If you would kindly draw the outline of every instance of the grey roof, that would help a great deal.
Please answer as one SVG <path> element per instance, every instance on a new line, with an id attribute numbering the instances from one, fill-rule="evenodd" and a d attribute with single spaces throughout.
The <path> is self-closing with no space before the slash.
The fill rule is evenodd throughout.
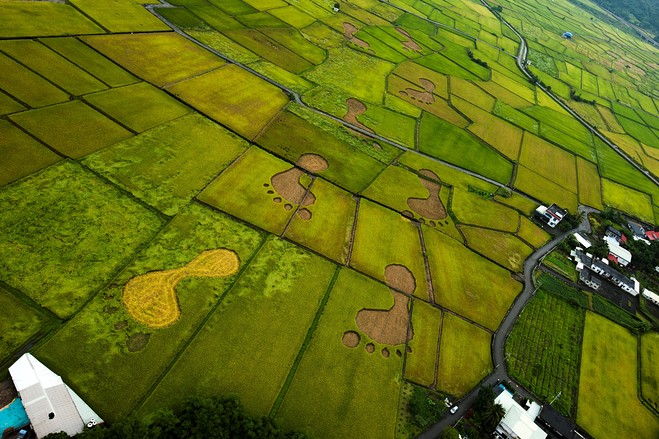
<path id="1" fill-rule="evenodd" d="M 644 228 L 640 225 L 634 222 L 629 221 L 628 226 L 633 233 L 637 236 L 641 237 L 645 237 L 645 232 Z"/>
<path id="2" fill-rule="evenodd" d="M 610 226 L 608 226 L 605 232 L 606 235 L 609 235 L 614 236 L 618 238 L 620 238 L 622 237 L 622 233 L 621 231 Z"/>
<path id="3" fill-rule="evenodd" d="M 598 267 L 611 278 L 621 284 L 624 284 L 633 289 L 634 287 L 634 283 L 633 281 L 616 270 L 603 262 L 598 260 L 594 260 L 592 264 Z"/>

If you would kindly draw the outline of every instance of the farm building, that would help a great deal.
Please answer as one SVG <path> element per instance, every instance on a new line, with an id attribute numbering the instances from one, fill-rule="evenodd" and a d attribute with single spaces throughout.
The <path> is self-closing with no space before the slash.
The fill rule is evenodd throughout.
<path id="1" fill-rule="evenodd" d="M 38 438 L 41 438 L 49 434 L 63 431 L 71 436 L 81 432 L 86 425 L 92 426 L 103 421 L 77 394 L 64 383 L 62 379 L 31 355 L 27 353 L 22 356 L 9 368 L 9 372 L 20 397 L 31 424 Z"/>
<path id="2" fill-rule="evenodd" d="M 553 204 L 548 207 L 541 205 L 536 209 L 535 214 L 540 220 L 546 223 L 553 228 L 567 215 L 567 211 L 561 208 L 554 204 Z"/>
<path id="3" fill-rule="evenodd" d="M 597 277 L 593 276 L 591 270 L 581 270 L 579 273 L 579 280 L 588 286 L 596 290 L 601 286 L 601 281 Z"/>
<path id="4" fill-rule="evenodd" d="M 645 234 L 647 239 L 651 241 L 654 241 L 659 239 L 659 232 L 651 231 L 646 231 L 646 233 Z"/>
<path id="5" fill-rule="evenodd" d="M 627 240 L 626 236 L 619 230 L 614 228 L 610 226 L 608 226 L 604 234 L 605 237 L 611 238 L 615 240 L 618 244 L 622 244 L 626 242 Z"/>
<path id="6" fill-rule="evenodd" d="M 609 256 L 613 256 L 613 260 L 619 265 L 624 267 L 628 265 L 632 259 L 632 254 L 627 250 L 621 247 L 618 242 L 614 238 L 606 237 L 603 239 L 606 243 L 609 251 Z"/>
<path id="7" fill-rule="evenodd" d="M 505 390 L 495 398 L 495 403 L 499 404 L 505 409 L 505 415 L 495 430 L 494 436 L 501 439 L 545 439 L 548 435 L 534 422 L 543 407 L 534 402 L 530 402 L 525 409 L 513 400 L 513 396 L 509 391 Z"/>
<path id="8" fill-rule="evenodd" d="M 586 236 L 579 232 L 577 232 L 573 234 L 574 237 L 581 246 L 586 249 L 590 248 L 593 244 L 588 240 Z"/>
<path id="9" fill-rule="evenodd" d="M 659 295 L 647 289 L 644 289 L 642 293 L 643 297 L 644 297 L 649 301 L 659 306 Z"/>
<path id="10" fill-rule="evenodd" d="M 607 279 L 612 283 L 633 296 L 637 296 L 640 291 L 640 286 L 637 280 L 629 278 L 608 265 L 608 261 L 605 259 L 599 260 L 589 253 L 584 252 L 583 248 L 577 247 L 571 253 L 573 260 L 577 263 L 576 270 L 580 272 L 580 280 L 584 271 L 591 271 Z M 584 274 L 583 277 L 588 279 L 589 282 L 593 283 L 592 274 Z M 599 288 L 599 285 L 597 288 L 584 281 L 588 285 L 595 289 Z"/>

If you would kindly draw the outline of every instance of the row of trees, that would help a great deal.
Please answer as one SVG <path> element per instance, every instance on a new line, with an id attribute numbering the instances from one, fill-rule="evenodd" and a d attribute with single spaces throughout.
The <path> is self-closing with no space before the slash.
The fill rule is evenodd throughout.
<path id="1" fill-rule="evenodd" d="M 307 435 L 297 432 L 285 432 L 269 418 L 254 418 L 248 415 L 238 400 L 234 398 L 214 398 L 190 398 L 176 411 L 161 411 L 147 423 L 133 418 L 129 418 L 106 427 L 102 426 L 87 429 L 74 437 L 88 439 L 149 439 L 210 438 L 230 439 L 234 438 L 307 439 Z M 65 432 L 49 434 L 46 439 L 65 439 L 70 438 Z"/>

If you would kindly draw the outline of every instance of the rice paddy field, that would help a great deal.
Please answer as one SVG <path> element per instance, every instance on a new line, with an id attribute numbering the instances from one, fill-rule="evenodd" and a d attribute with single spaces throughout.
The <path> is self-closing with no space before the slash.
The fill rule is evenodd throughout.
<path id="1" fill-rule="evenodd" d="M 557 204 L 575 214 L 578 206 L 614 207 L 654 228 L 659 192 L 651 177 L 659 167 L 659 50 L 607 22 L 594 4 L 582 9 L 566 0 L 500 0 L 501 16 L 515 25 L 530 45 L 532 69 L 545 86 L 528 81 L 512 58 L 521 43 L 489 8 L 469 0 L 340 1 L 338 12 L 328 0 L 172 0 L 169 8 L 130 0 L 50 2 L 0 1 L 0 308 L 0 378 L 21 350 L 30 350 L 110 423 L 129 417 L 148 419 L 160 409 L 174 409 L 188 396 L 238 396 L 249 413 L 316 437 L 404 438 L 414 431 L 407 403 L 413 385 L 461 399 L 495 368 L 490 350 L 502 320 L 524 286 L 519 280 L 526 259 L 552 237 L 531 219 L 537 204 Z M 637 337 L 587 311 L 582 344 L 583 311 L 541 291 L 528 305 L 509 339 L 508 372 L 545 402 L 560 390 L 567 394 L 557 407 L 596 438 L 653 437 L 659 433 L 656 391 L 656 332 Z M 584 117 L 642 168 L 635 167 L 570 114 L 562 104 Z M 622 415 L 632 408 L 638 421 Z M 561 34 L 574 28 L 572 40 Z"/>

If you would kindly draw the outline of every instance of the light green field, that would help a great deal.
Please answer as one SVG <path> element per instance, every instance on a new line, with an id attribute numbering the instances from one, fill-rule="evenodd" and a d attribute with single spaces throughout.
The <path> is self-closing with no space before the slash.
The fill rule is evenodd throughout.
<path id="1" fill-rule="evenodd" d="M 542 229 L 533 223 L 532 221 L 525 217 L 520 217 L 520 226 L 518 231 L 517 236 L 522 239 L 536 249 L 540 247 L 544 244 L 550 239 L 550 235 Z"/>
<path id="2" fill-rule="evenodd" d="M 625 329 L 596 314 L 588 312 L 584 331 L 577 414 L 577 421 L 589 434 L 602 439 L 612 439 L 626 437 L 656 437 L 659 433 L 659 420 L 638 400 L 637 353 L 637 339 Z M 634 413 L 634 416 L 627 416 L 626 413 Z"/>
<path id="3" fill-rule="evenodd" d="M 357 116 L 357 120 L 378 134 L 390 139 L 398 142 L 410 148 L 415 149 L 416 125 L 417 119 L 387 109 L 382 107 L 372 106 L 368 106 L 366 112 Z"/>
<path id="4" fill-rule="evenodd" d="M 461 230 L 464 234 L 469 247 L 492 260 L 513 271 L 522 272 L 524 262 L 534 250 L 513 235 L 503 232 L 469 226 L 461 226 Z"/>
<path id="5" fill-rule="evenodd" d="M 655 148 L 659 148 L 659 137 L 648 127 L 644 124 L 638 123 L 620 116 L 618 120 L 624 129 L 626 133 L 630 135 L 641 142 L 646 144 Z"/>
<path id="6" fill-rule="evenodd" d="M 596 165 L 577 156 L 578 189 L 578 194 L 580 203 L 600 209 L 602 209 L 601 184 L 599 177 L 598 170 Z"/>
<path id="7" fill-rule="evenodd" d="M 654 194 L 657 190 L 657 186 L 618 154 L 598 139 L 597 138 L 595 143 L 600 173 L 602 177 L 612 180 L 618 183 L 624 184 L 649 194 Z"/>
<path id="8" fill-rule="evenodd" d="M 479 381 L 492 371 L 492 364 L 490 350 L 492 337 L 490 333 L 450 313 L 444 313 L 440 344 L 437 383 L 437 388 L 458 397 L 463 395 L 475 387 Z"/>
<path id="9" fill-rule="evenodd" d="M 313 64 L 287 48 L 282 44 L 275 41 L 259 31 L 252 29 L 239 29 L 235 30 L 226 30 L 222 32 L 225 35 L 264 59 L 294 74 L 299 74 L 313 66 Z"/>
<path id="10" fill-rule="evenodd" d="M 0 38 L 33 37 L 78 34 L 90 34 L 103 33 L 102 29 L 69 5 L 61 3 L 49 2 L 8 2 L 0 4 L 0 14 L 4 18 L 0 22 Z"/>
<path id="11" fill-rule="evenodd" d="M 394 211 L 382 207 L 367 200 L 363 199 L 359 206 L 359 213 L 355 233 L 350 266 L 358 270 L 383 281 L 386 266 L 393 264 L 403 265 L 412 272 L 416 282 L 416 289 L 413 295 L 428 300 L 428 292 L 426 274 L 418 229 L 410 221 Z"/>
<path id="12" fill-rule="evenodd" d="M 190 393 L 203 397 L 237 395 L 247 410 L 255 414 L 264 414 L 270 411 L 287 378 L 332 278 L 335 270 L 334 264 L 297 248 L 292 244 L 276 238 L 270 238 L 230 288 L 203 326 L 139 411 L 143 414 L 148 414 L 164 406 L 184 401 Z M 199 373 L 213 369 L 213 374 Z M 190 380 L 193 375 L 201 379 Z"/>
<path id="13" fill-rule="evenodd" d="M 520 195 L 516 193 L 512 193 L 511 197 L 505 197 L 498 195 L 494 195 L 494 200 L 511 207 L 521 212 L 526 215 L 531 215 L 535 210 L 537 206 L 537 203 L 527 197 Z"/>
<path id="14" fill-rule="evenodd" d="M 182 208 L 222 170 L 247 149 L 248 143 L 220 126 L 197 114 L 193 114 L 160 126 L 126 141 L 119 143 L 86 157 L 83 163 L 142 200 L 168 215 L 174 215 Z"/>
<path id="15" fill-rule="evenodd" d="M 14 114 L 11 119 L 30 133 L 64 155 L 74 158 L 79 158 L 113 144 L 132 137 L 133 134 L 108 118 L 80 101 L 76 100 L 56 105 Z"/>
<path id="16" fill-rule="evenodd" d="M 575 160 L 575 156 L 553 145 L 530 133 L 525 132 L 520 156 L 519 163 L 540 175 L 573 192 L 577 192 L 577 174 Z"/>
<path id="17" fill-rule="evenodd" d="M 70 161 L 64 161 L 0 191 L 0 223 L 3 233 L 0 237 L 0 266 L 1 280 L 25 293 L 42 306 L 49 309 L 62 318 L 66 318 L 82 306 L 90 295 L 111 279 L 117 269 L 133 256 L 140 246 L 149 241 L 161 226 L 163 221 L 161 217 L 141 206 L 117 189 Z"/>
<path id="18" fill-rule="evenodd" d="M 6 40 L 0 42 L 0 49 L 4 52 L 35 72 L 70 94 L 76 96 L 107 89 L 105 85 L 94 77 L 47 47 L 34 40 Z"/>
<path id="19" fill-rule="evenodd" d="M 4 157 L 0 164 L 0 187 L 8 184 L 42 169 L 60 160 L 62 158 L 17 128 L 9 122 L 4 120 L 0 120 L 0 156 Z"/>
<path id="20" fill-rule="evenodd" d="M 70 0 L 73 5 L 105 29 L 112 33 L 129 32 L 143 32 L 166 31 L 171 30 L 168 26 L 136 2 L 131 0 L 111 0 L 100 2 L 93 0 Z"/>
<path id="21" fill-rule="evenodd" d="M 31 307 L 7 290 L 0 286 L 0 307 L 6 314 L 11 314 L 11 318 L 0 320 L 0 333 L 2 333 L 2 338 L 0 338 L 0 363 L 3 363 L 13 353 L 44 329 L 51 320 L 44 310 L 39 311 Z"/>
<path id="22" fill-rule="evenodd" d="M 315 204 L 306 208 L 312 212 L 311 220 L 304 220 L 298 216 L 294 216 L 284 236 L 329 258 L 342 264 L 346 263 L 349 249 L 356 205 L 353 195 L 320 178 L 316 178 L 311 187 L 311 192 L 316 198 Z"/>
<path id="23" fill-rule="evenodd" d="M 482 110 L 466 101 L 453 97 L 452 104 L 475 122 L 468 127 L 471 132 L 503 154 L 503 155 L 512 160 L 517 160 L 518 158 L 523 134 L 523 130 L 497 117 L 486 111 Z"/>
<path id="24" fill-rule="evenodd" d="M 0 77 L 0 88 L 21 101 L 32 107 L 39 107 L 67 101 L 69 98 L 67 94 L 49 82 L 0 52 L 0 68 L 3 73 Z"/>
<path id="25" fill-rule="evenodd" d="M 338 87 L 357 99 L 372 103 L 383 103 L 385 88 L 385 78 L 393 68 L 393 64 L 351 50 L 347 48 L 328 49 L 328 58 L 323 64 L 306 72 L 302 75 L 312 82 L 330 87 Z"/>
<path id="26" fill-rule="evenodd" d="M 532 87 L 529 86 L 528 82 L 519 78 L 513 79 L 510 77 L 497 71 L 492 71 L 492 82 L 493 82 L 510 91 L 525 100 L 532 103 L 535 102 L 535 93 Z"/>
<path id="27" fill-rule="evenodd" d="M 491 81 L 487 82 L 475 82 L 478 86 L 497 98 L 500 101 L 511 107 L 518 109 L 525 108 L 533 105 L 531 102 L 519 96 L 496 83 Z"/>
<path id="28" fill-rule="evenodd" d="M 358 192 L 365 188 L 376 176 L 384 168 L 384 164 L 358 151 L 355 151 L 353 147 L 308 121 L 290 112 L 282 112 L 274 120 L 256 139 L 257 143 L 275 154 L 280 155 L 292 162 L 296 162 L 301 155 L 307 153 L 320 154 L 328 163 L 328 169 L 319 173 L 325 178 L 351 191 Z M 290 136 L 290 132 L 294 132 L 298 135 Z M 349 155 L 350 161 L 344 160 Z"/>
<path id="29" fill-rule="evenodd" d="M 576 213 L 578 203 L 576 194 L 522 166 L 517 166 L 517 174 L 515 182 L 515 187 L 521 191 L 546 203 L 550 204 L 555 203 L 564 208 Z"/>
<path id="30" fill-rule="evenodd" d="M 559 145 L 563 148 L 567 150 L 583 157 L 588 160 L 594 161 L 596 158 L 591 142 L 585 143 L 576 139 L 570 135 L 564 133 L 545 124 L 540 124 L 540 136 Z"/>
<path id="31" fill-rule="evenodd" d="M 145 34 L 122 34 L 87 37 L 81 38 L 84 42 L 141 78 L 159 87 L 177 82 L 217 68 L 224 65 L 224 61 L 179 35 L 175 33 L 147 33 Z"/>
<path id="32" fill-rule="evenodd" d="M 652 205 L 652 198 L 646 194 L 616 183 L 610 180 L 602 178 L 602 191 L 604 204 L 628 213 L 642 220 L 654 223 L 655 220 Z"/>
<path id="33" fill-rule="evenodd" d="M 303 28 L 315 22 L 315 18 L 311 16 L 299 9 L 294 6 L 288 6 L 270 10 L 269 13 L 290 25 L 296 28 Z"/>
<path id="34" fill-rule="evenodd" d="M 368 353 L 364 346 L 372 340 L 362 334 L 360 345 L 352 349 L 342 345 L 343 332 L 350 330 L 359 332 L 354 318 L 361 309 L 389 309 L 393 303 L 392 297 L 386 287 L 351 270 L 342 268 L 319 322 L 276 417 L 286 429 L 298 429 L 318 437 L 354 437 L 374 439 L 392 436 L 395 428 L 403 360 L 396 353 L 405 351 L 403 346 L 393 347 L 375 343 L 374 353 Z M 385 359 L 380 353 L 386 347 L 391 355 Z"/>
<path id="35" fill-rule="evenodd" d="M 539 130 L 539 125 L 537 121 L 524 113 L 514 108 L 501 100 L 497 100 L 494 106 L 492 113 L 509 122 L 520 127 L 521 128 L 532 133 L 538 134 Z"/>
<path id="36" fill-rule="evenodd" d="M 156 381 L 166 370 L 178 352 L 182 349 L 226 291 L 233 285 L 238 275 L 219 278 L 190 278 L 179 283 L 176 289 L 178 305 L 181 311 L 180 319 L 171 326 L 161 329 L 152 329 L 136 322 L 128 314 L 122 301 L 124 283 L 137 276 L 149 272 L 183 267 L 205 250 L 226 248 L 236 252 L 243 270 L 264 239 L 262 234 L 209 208 L 193 203 L 183 212 L 174 218 L 150 245 L 58 333 L 36 351 L 35 355 L 64 378 L 106 420 L 117 421 L 128 415 Z M 98 374 L 112 370 L 113 380 L 98 380 Z M 141 345 L 134 345 L 135 338 L 143 340 Z"/>
<path id="37" fill-rule="evenodd" d="M 511 278 L 509 272 L 468 249 L 460 243 L 427 227 L 423 227 L 424 236 L 434 291 L 435 302 L 477 322 L 492 330 L 496 329 L 515 297 L 521 290 L 521 284 Z M 463 267 L 470 267 L 470 271 L 465 271 Z"/>
<path id="38" fill-rule="evenodd" d="M 454 188 L 451 204 L 451 210 L 455 215 L 460 223 L 491 228 L 503 231 L 512 232 L 516 232 L 519 224 L 519 214 L 514 210 L 474 193 L 457 188 Z"/>
<path id="39" fill-rule="evenodd" d="M 659 409 L 659 370 L 655 366 L 659 360 L 659 333 L 653 332 L 649 332 L 642 335 L 640 339 L 640 350 L 641 360 L 640 364 L 641 372 L 641 392 L 643 399 L 647 401 L 655 410 Z"/>
<path id="40" fill-rule="evenodd" d="M 413 84 L 420 88 L 422 87 L 419 79 L 425 79 L 431 82 L 435 87 L 432 92 L 434 94 L 447 100 L 449 96 L 448 89 L 448 77 L 445 75 L 437 72 L 421 65 L 413 61 L 407 61 L 397 65 L 392 74 L 404 79 L 408 82 Z"/>
<path id="41" fill-rule="evenodd" d="M 39 41 L 57 52 L 70 61 L 91 74 L 101 81 L 112 87 L 116 87 L 131 84 L 139 81 L 135 77 L 79 40 L 74 38 L 66 37 L 68 38 L 44 38 Z"/>
<path id="42" fill-rule="evenodd" d="M 440 330 L 442 323 L 442 312 L 438 309 L 433 307 L 427 303 L 416 299 L 413 304 L 412 313 L 412 324 L 414 332 L 414 337 L 407 343 L 412 352 L 407 352 L 405 367 L 405 377 L 410 380 L 419 384 L 429 387 L 433 386 L 436 380 Z"/>
<path id="43" fill-rule="evenodd" d="M 198 196 L 199 200 L 277 235 L 281 234 L 295 211 L 291 200 L 287 200 L 284 195 L 275 193 L 271 185 L 271 177 L 294 167 L 290 164 L 279 159 L 256 147 L 252 147 L 205 188 Z M 284 204 L 291 204 L 291 210 L 285 210 Z M 281 198 L 279 203 L 272 201 L 277 197 Z M 227 193 L 234 194 L 228 198 Z M 268 191 L 274 192 L 269 195 Z"/>
<path id="44" fill-rule="evenodd" d="M 502 156 L 462 130 L 438 118 L 426 113 L 422 117 L 419 129 L 419 149 L 423 152 L 469 170 L 476 172 L 505 184 L 510 180 L 512 172 L 512 164 Z"/>
<path id="45" fill-rule="evenodd" d="M 521 110 L 526 114 L 532 117 L 538 121 L 577 139 L 587 144 L 591 144 L 591 133 L 576 119 L 565 112 L 561 107 L 557 107 L 561 110 L 554 110 L 548 107 L 534 106 Z"/>
<path id="46" fill-rule="evenodd" d="M 138 83 L 85 96 L 84 100 L 136 132 L 143 132 L 151 128 L 182 116 L 191 112 L 190 108 L 174 99 L 162 91 L 145 82 Z"/>

